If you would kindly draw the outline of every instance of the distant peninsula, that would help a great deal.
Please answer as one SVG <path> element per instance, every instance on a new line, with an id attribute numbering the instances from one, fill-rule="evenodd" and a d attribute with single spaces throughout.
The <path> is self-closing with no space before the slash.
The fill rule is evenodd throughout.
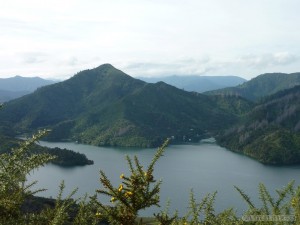
<path id="1" fill-rule="evenodd" d="M 61 149 L 56 147 L 54 148 L 50 148 L 42 146 L 35 144 L 30 150 L 30 154 L 49 154 L 56 157 L 56 158 L 49 162 L 51 163 L 58 166 L 64 167 L 68 167 L 81 166 L 90 165 L 94 164 L 93 160 L 88 159 L 84 154 L 70 150 L 66 149 Z M 12 149 L 18 146 L 21 140 L 1 135 L 0 138 L 1 143 L 0 148 L 0 154 L 6 153 L 10 153 L 11 149 Z"/>

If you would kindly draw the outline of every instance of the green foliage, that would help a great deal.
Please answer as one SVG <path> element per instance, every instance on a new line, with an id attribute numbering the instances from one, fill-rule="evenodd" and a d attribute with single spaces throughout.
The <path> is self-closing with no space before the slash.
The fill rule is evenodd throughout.
<path id="1" fill-rule="evenodd" d="M 22 143 L 20 147 L 12 150 L 12 154 L 2 154 L 0 158 L 0 179 L 1 183 L 0 190 L 0 216 L 1 223 L 8 221 L 18 221 L 21 217 L 20 207 L 26 197 L 26 196 L 34 194 L 43 190 L 38 190 L 32 191 L 31 188 L 35 183 L 35 182 L 28 184 L 26 182 L 26 175 L 28 174 L 38 167 L 50 161 L 53 157 L 47 154 L 39 155 L 31 155 L 29 156 L 28 152 L 30 147 L 38 140 L 44 136 L 49 132 L 45 130 L 39 132 L 30 139 Z"/>
<path id="2" fill-rule="evenodd" d="M 50 225 L 54 225 L 71 224 L 72 219 L 70 217 L 70 212 L 72 212 L 72 209 L 75 203 L 75 202 L 71 197 L 76 193 L 77 189 L 76 189 L 69 194 L 63 201 L 62 197 L 63 191 L 65 187 L 64 182 L 62 182 L 59 188 L 59 192 L 56 201 L 55 199 L 55 204 L 54 208 L 47 208 L 43 209 L 40 213 L 35 213 L 27 215 L 26 216 L 26 220 L 28 224 Z"/>
<path id="3" fill-rule="evenodd" d="M 111 201 L 114 205 L 113 207 L 103 205 L 102 203 L 98 203 L 104 214 L 103 216 L 109 220 L 111 224 L 116 224 L 131 225 L 135 224 L 139 211 L 154 205 L 159 207 L 159 194 L 161 181 L 156 182 L 153 176 L 154 166 L 157 161 L 162 155 L 164 150 L 167 145 L 169 140 L 167 140 L 158 150 L 155 155 L 147 170 L 144 170 L 137 157 L 134 157 L 134 165 L 132 160 L 127 155 L 127 161 L 129 166 L 130 172 L 130 176 L 126 176 L 123 174 L 120 175 L 120 179 L 122 179 L 122 183 L 117 187 L 113 187 L 113 186 L 103 171 L 100 171 L 100 180 L 104 188 L 104 189 L 97 190 L 98 193 L 106 195 L 110 197 Z"/>
<path id="4" fill-rule="evenodd" d="M 253 103 L 250 101 L 239 96 L 231 95 L 214 95 L 210 96 L 212 100 L 216 102 L 218 106 L 226 111 L 231 113 L 237 115 L 241 116 L 247 113 L 254 107 L 254 103 Z"/>
<path id="5" fill-rule="evenodd" d="M 300 104 L 299 100 L 300 96 L 300 86 L 295 86 L 297 87 L 282 91 L 266 98 L 254 107 L 249 113 L 243 116 L 241 122 L 227 130 L 223 134 L 218 137 L 218 142 L 222 145 L 234 151 L 240 152 L 259 160 L 261 162 L 271 164 L 293 164 L 300 163 L 300 124 L 299 120 L 300 116 Z"/>
<path id="6" fill-rule="evenodd" d="M 47 154 L 31 154 L 30 149 L 34 144 L 34 143 L 49 133 L 50 132 L 47 130 L 40 131 L 31 138 L 21 143 L 21 145 L 10 152 L 12 153 L 4 153 L 0 155 L 0 220 L 0 224 L 6 225 L 7 224 L 37 224 L 42 225 L 47 224 L 56 225 L 65 224 L 69 219 L 68 211 L 74 202 L 71 198 L 74 194 L 76 190 L 71 193 L 65 200 L 62 200 L 62 194 L 64 187 L 64 183 L 61 184 L 59 194 L 54 208 L 52 209 L 47 207 L 39 213 L 26 213 L 21 210 L 25 201 L 33 195 L 46 189 L 31 190 L 36 183 L 37 182 L 27 183 L 27 177 L 32 171 L 54 159 L 54 156 Z"/>
<path id="7" fill-rule="evenodd" d="M 216 196 L 217 192 L 216 192 L 212 194 L 207 194 L 198 204 L 196 201 L 193 191 L 191 191 L 190 194 L 190 203 L 189 210 L 184 217 L 176 219 L 174 223 L 174 224 L 178 225 L 183 224 L 192 224 L 190 225 L 197 224 L 197 225 L 204 224 L 236 224 L 239 220 L 232 209 L 231 208 L 227 209 L 220 213 L 219 214 L 215 212 L 214 207 L 214 203 Z"/>
<path id="8" fill-rule="evenodd" d="M 249 81 L 235 87 L 231 87 L 217 90 L 208 92 L 205 94 L 214 95 L 231 95 L 235 96 L 237 95 L 249 100 L 254 101 L 259 101 L 260 99 L 273 94 L 282 90 L 291 88 L 297 85 L 299 85 L 300 81 L 300 73 L 285 74 L 283 73 L 270 73 L 266 74 L 263 74 L 256 77 Z"/>
<path id="9" fill-rule="evenodd" d="M 38 149 L 33 151 L 35 154 L 35 152 L 40 154 L 42 153 L 46 153 L 56 157 L 54 159 L 50 161 L 51 163 L 56 165 L 65 167 L 80 166 L 89 165 L 93 164 L 93 161 L 88 159 L 84 154 L 70 150 L 66 149 L 61 149 L 56 147 L 54 148 L 47 148 L 43 147 L 41 148 L 39 147 Z"/>
<path id="10" fill-rule="evenodd" d="M 299 212 L 299 206 L 297 201 L 299 200 L 299 191 L 295 191 L 294 185 L 294 181 L 291 181 L 286 187 L 281 190 L 276 190 L 277 198 L 278 199 L 274 199 L 270 193 L 266 188 L 264 184 L 259 184 L 259 197 L 261 201 L 261 207 L 257 207 L 251 202 L 250 197 L 245 194 L 242 190 L 237 187 L 235 187 L 245 201 L 249 207 L 248 211 L 244 214 L 244 218 L 247 218 L 247 216 L 273 216 L 274 219 L 277 216 L 285 216 L 293 219 L 293 223 L 290 221 L 280 221 L 275 223 L 275 221 L 264 221 L 251 224 L 298 224 L 300 219 L 298 218 Z M 299 190 L 299 186 L 298 189 Z"/>
<path id="11" fill-rule="evenodd" d="M 208 96 L 197 93 L 187 92 L 161 82 L 154 84 L 149 84 L 129 76 L 111 66 L 106 64 L 91 70 L 87 70 L 80 72 L 68 80 L 38 89 L 36 92 L 18 99 L 6 103 L 6 107 L 0 111 L 0 129 L 13 137 L 18 133 L 32 132 L 37 129 L 49 128 L 53 131 L 47 136 L 48 140 L 70 140 L 94 145 L 154 147 L 160 145 L 167 137 L 174 137 L 171 142 L 197 142 L 202 138 L 228 126 L 237 120 L 237 116 L 230 111 L 231 107 L 221 107 Z"/>
<path id="12" fill-rule="evenodd" d="M 91 197 L 90 196 L 90 201 L 87 201 L 88 198 L 87 195 L 77 204 L 79 205 L 79 209 L 74 220 L 74 225 L 94 225 L 98 224 L 99 221 L 101 221 L 101 215 L 98 211 L 97 213 L 97 200 L 96 195 Z"/>
<path id="13" fill-rule="evenodd" d="M 42 146 L 35 144 L 33 144 L 30 148 L 30 152 L 29 150 L 28 154 L 48 154 L 54 157 L 49 162 L 56 165 L 65 167 L 80 166 L 89 165 L 93 164 L 93 161 L 88 159 L 84 154 L 70 150 L 66 149 L 61 149 L 56 147 L 54 148 L 50 148 Z M 22 140 L 1 135 L 0 136 L 0 154 L 5 153 L 10 154 L 12 148 L 18 148 L 21 144 L 22 146 Z"/>
<path id="14" fill-rule="evenodd" d="M 154 212 L 154 216 L 157 222 L 162 225 L 169 225 L 174 224 L 174 223 L 178 218 L 178 214 L 177 212 L 172 216 L 169 215 L 170 200 L 169 202 L 168 200 L 165 210 L 163 210 L 159 213 L 155 214 Z"/>

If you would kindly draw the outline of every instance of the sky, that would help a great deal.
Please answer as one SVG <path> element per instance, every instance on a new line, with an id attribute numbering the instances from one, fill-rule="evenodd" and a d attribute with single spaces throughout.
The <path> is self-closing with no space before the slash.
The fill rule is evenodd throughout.
<path id="1" fill-rule="evenodd" d="M 25 0 L 0 0 L 1 4 L 0 15 L 0 78 L 11 77 L 17 75 L 28 77 L 39 76 L 44 78 L 61 80 L 66 79 L 78 72 L 87 69 L 91 69 L 105 63 L 109 63 L 133 77 L 143 77 L 177 75 L 234 75 L 250 79 L 260 74 L 272 72 L 282 72 L 287 73 L 300 72 L 300 0 L 137 0 Z"/>

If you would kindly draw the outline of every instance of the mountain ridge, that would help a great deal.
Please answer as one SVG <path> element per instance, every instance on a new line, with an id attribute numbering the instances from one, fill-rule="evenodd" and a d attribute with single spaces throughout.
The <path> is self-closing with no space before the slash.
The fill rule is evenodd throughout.
<path id="1" fill-rule="evenodd" d="M 286 89 L 291 88 L 297 85 L 300 85 L 300 72 L 292 73 L 288 74 L 284 73 L 270 73 L 262 74 L 246 82 L 235 87 L 231 87 L 207 92 L 204 94 L 215 95 L 238 95 L 249 100 L 254 101 L 258 101 L 262 98 L 266 96 L 271 95 L 279 91 Z"/>
<path id="2" fill-rule="evenodd" d="M 216 102 L 211 101 L 211 97 L 197 93 L 187 92 L 161 82 L 154 84 L 149 84 L 145 82 L 131 77 L 109 64 L 105 64 L 93 69 L 81 71 L 68 80 L 40 88 L 33 93 L 7 103 L 0 113 L 0 126 L 7 127 L 24 132 L 29 132 L 35 129 L 48 128 L 53 130 L 48 139 L 53 140 L 71 140 L 96 145 L 143 146 L 148 147 L 160 144 L 166 137 L 172 137 L 177 141 L 197 141 L 206 134 L 222 128 L 236 120 L 236 116 L 219 107 Z"/>
<path id="3" fill-rule="evenodd" d="M 225 147 L 231 150 L 247 155 L 267 164 L 296 164 L 300 163 L 300 105 L 299 101 L 300 97 L 300 85 L 299 85 L 289 89 L 283 90 L 265 98 L 252 109 L 244 118 L 244 120 L 227 130 L 218 138 L 218 142 Z"/>

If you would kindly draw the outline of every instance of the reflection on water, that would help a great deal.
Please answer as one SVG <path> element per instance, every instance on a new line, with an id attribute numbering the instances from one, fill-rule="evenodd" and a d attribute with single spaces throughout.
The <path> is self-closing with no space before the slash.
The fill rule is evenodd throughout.
<path id="1" fill-rule="evenodd" d="M 219 211 L 229 207 L 234 207 L 240 215 L 245 209 L 246 205 L 241 198 L 233 186 L 235 185 L 241 188 L 251 197 L 254 202 L 259 202 L 256 197 L 258 192 L 258 186 L 261 181 L 264 185 L 275 194 L 275 189 L 279 189 L 285 186 L 289 182 L 294 179 L 298 185 L 300 180 L 299 178 L 300 166 L 278 167 L 263 165 L 245 156 L 233 153 L 213 143 L 203 143 L 195 145 L 176 145 L 168 147 L 164 155 L 158 162 L 155 169 L 155 178 L 163 180 L 161 191 L 161 206 L 165 205 L 168 199 L 172 200 L 170 210 L 179 210 L 180 214 L 183 214 L 188 206 L 188 202 L 190 190 L 193 189 L 196 199 L 204 198 L 205 194 L 217 191 L 216 206 L 216 210 Z M 49 197 L 57 196 L 59 183 L 64 179 L 66 186 L 66 195 L 71 192 L 74 188 L 79 187 L 76 197 L 82 197 L 85 193 L 94 194 L 96 189 L 100 188 L 99 177 L 99 171 L 103 170 L 112 181 L 114 185 L 118 186 L 120 182 L 120 173 L 129 174 L 125 158 L 126 155 L 132 156 L 137 155 L 143 165 L 148 165 L 157 149 L 108 148 L 91 146 L 72 143 L 62 143 L 40 142 L 43 146 L 65 148 L 86 154 L 88 158 L 94 160 L 94 165 L 70 168 L 64 168 L 52 165 L 48 165 L 35 171 L 29 179 L 39 181 L 35 188 L 47 188 L 48 190 L 38 195 Z M 152 212 L 158 212 L 159 210 L 155 208 L 142 213 L 145 215 L 152 215 Z M 107 201 L 107 198 L 101 201 Z"/>

